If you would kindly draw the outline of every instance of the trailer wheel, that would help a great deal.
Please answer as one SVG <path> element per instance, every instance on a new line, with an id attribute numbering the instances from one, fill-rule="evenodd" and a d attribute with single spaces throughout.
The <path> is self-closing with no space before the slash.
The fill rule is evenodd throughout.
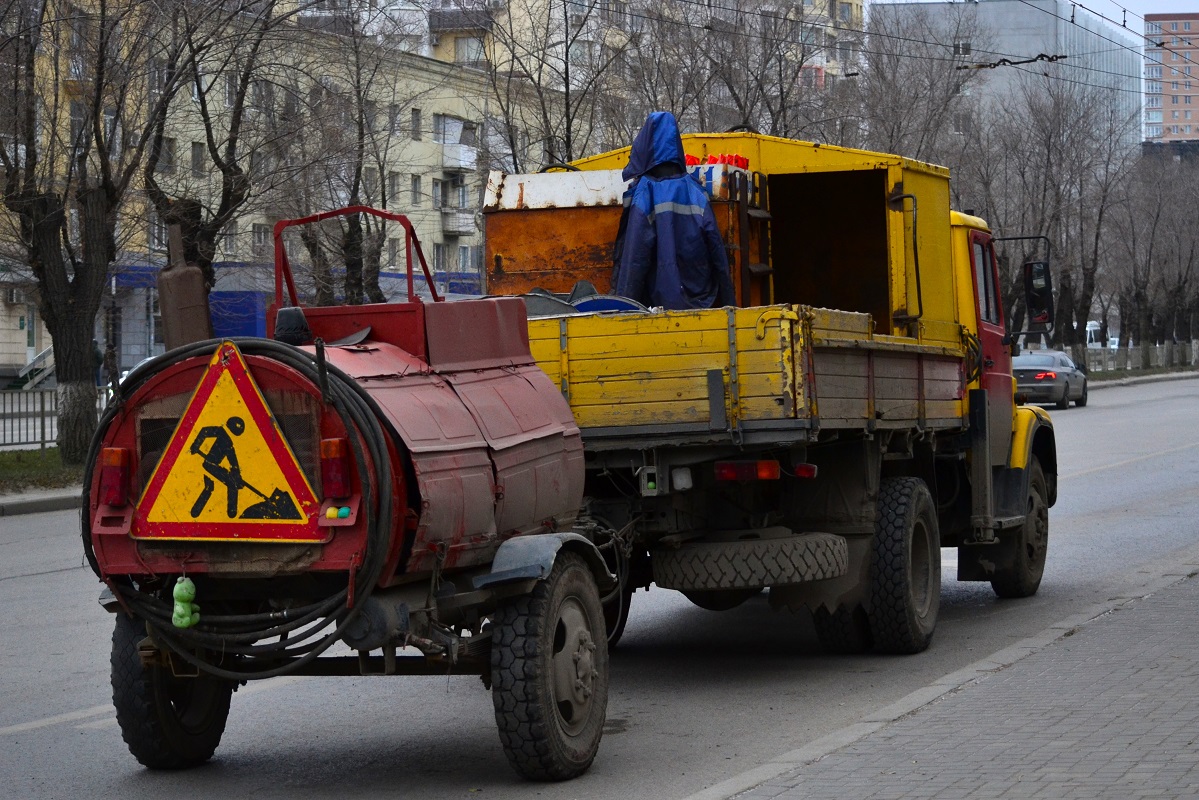
<path id="1" fill-rule="evenodd" d="M 132 754 L 145 767 L 156 770 L 179 770 L 200 765 L 212 757 L 223 735 L 229 710 L 233 683 L 206 675 L 194 678 L 177 678 L 166 668 L 142 665 L 137 646 L 147 635 L 144 622 L 118 612 L 112 641 L 111 678 L 114 705 L 122 736 Z"/>
<path id="2" fill-rule="evenodd" d="M 879 510 L 874 541 L 874 557 L 871 569 L 871 604 L 869 619 L 874 646 L 879 652 L 909 654 L 924 651 L 931 641 L 939 610 L 941 578 L 940 543 L 935 505 L 926 485 L 919 478 L 903 477 L 884 479 L 880 487 Z"/>
<path id="3" fill-rule="evenodd" d="M 693 604 L 703 609 L 713 611 L 725 611 L 738 607 L 753 597 L 761 593 L 760 587 L 750 589 L 712 590 L 694 590 L 682 592 Z"/>
<path id="4" fill-rule="evenodd" d="M 817 637 L 823 649 L 830 653 L 843 654 L 860 654 L 868 651 L 873 646 L 869 620 L 863 608 L 859 604 L 852 607 L 839 606 L 832 613 L 822 606 L 813 613 L 813 623 Z"/>
<path id="5" fill-rule="evenodd" d="M 531 594 L 505 602 L 494 614 L 491 659 L 494 709 L 501 740 L 508 760 L 517 773 L 532 780 L 566 780 L 582 774 L 591 764 L 597 752 L 605 720 L 608 688 L 608 658 L 604 616 L 593 574 L 581 556 L 561 551 L 547 580 L 539 582 Z"/>
<path id="6" fill-rule="evenodd" d="M 1022 598 L 1036 594 L 1042 579 L 1047 555 L 1048 533 L 1048 510 L 1046 480 L 1038 460 L 1033 456 L 1030 461 L 1028 512 L 1023 525 L 1015 533 L 1015 538 L 1010 544 L 1013 550 L 1010 566 L 997 571 L 991 582 L 993 590 L 1000 598 Z"/>

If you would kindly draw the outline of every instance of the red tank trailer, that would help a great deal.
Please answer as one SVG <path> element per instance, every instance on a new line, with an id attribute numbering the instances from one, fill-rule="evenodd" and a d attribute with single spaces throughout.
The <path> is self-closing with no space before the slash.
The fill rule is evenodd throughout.
<path id="1" fill-rule="evenodd" d="M 357 206 L 275 225 L 276 293 L 267 321 L 268 339 L 206 340 L 170 351 L 138 368 L 121 384 L 94 440 L 85 487 L 83 542 L 89 561 L 106 587 L 101 603 L 116 616 L 111 670 L 118 721 L 132 754 L 149 769 L 182 769 L 209 760 L 220 741 L 234 688 L 242 681 L 285 675 L 479 674 L 491 688 L 503 748 L 516 771 L 531 779 L 560 780 L 583 773 L 596 755 L 607 707 L 607 652 L 601 596 L 614 591 L 613 557 L 596 546 L 588 521 L 577 519 L 583 492 L 583 453 L 579 432 L 566 401 L 530 356 L 524 306 L 515 298 L 422 301 L 414 289 L 412 254 L 433 287 L 414 229 L 402 216 Z M 373 214 L 404 227 L 408 270 L 408 302 L 344 307 L 301 307 L 282 239 L 283 229 L 350 213 Z"/>

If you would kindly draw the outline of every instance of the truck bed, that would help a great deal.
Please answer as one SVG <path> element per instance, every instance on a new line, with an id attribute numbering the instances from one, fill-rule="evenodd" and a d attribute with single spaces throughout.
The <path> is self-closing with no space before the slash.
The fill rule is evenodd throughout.
<path id="1" fill-rule="evenodd" d="M 781 444 L 811 440 L 820 429 L 949 429 L 964 426 L 964 349 L 920 344 L 913 339 L 875 334 L 870 315 L 797 305 L 776 305 L 763 307 L 561 316 L 529 320 L 531 354 L 567 398 L 589 450 L 684 443 Z"/>

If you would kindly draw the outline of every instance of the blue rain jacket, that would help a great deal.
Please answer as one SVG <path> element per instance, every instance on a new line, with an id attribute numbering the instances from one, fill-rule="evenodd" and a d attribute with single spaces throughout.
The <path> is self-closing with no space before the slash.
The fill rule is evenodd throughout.
<path id="1" fill-rule="evenodd" d="M 624 194 L 624 209 L 616 245 L 612 292 L 651 306 L 680 309 L 736 305 L 724 243 L 705 191 L 687 171 L 677 120 L 668 112 L 652 112 L 635 139 L 623 177 L 633 182 Z"/>

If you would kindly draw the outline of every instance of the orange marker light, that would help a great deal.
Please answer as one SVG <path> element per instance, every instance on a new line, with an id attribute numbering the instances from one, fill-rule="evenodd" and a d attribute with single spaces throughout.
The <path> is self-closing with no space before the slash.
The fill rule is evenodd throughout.
<path id="1" fill-rule="evenodd" d="M 130 459 L 130 451 L 125 448 L 103 448 L 100 457 L 100 465 L 101 469 L 100 480 L 99 499 L 100 503 L 111 506 L 123 506 L 128 503 L 129 493 Z"/>
<path id="2" fill-rule="evenodd" d="M 321 474 L 323 491 L 326 498 L 344 498 L 350 496 L 350 465 L 348 441 L 344 438 L 321 439 L 320 447 L 321 461 Z"/>

